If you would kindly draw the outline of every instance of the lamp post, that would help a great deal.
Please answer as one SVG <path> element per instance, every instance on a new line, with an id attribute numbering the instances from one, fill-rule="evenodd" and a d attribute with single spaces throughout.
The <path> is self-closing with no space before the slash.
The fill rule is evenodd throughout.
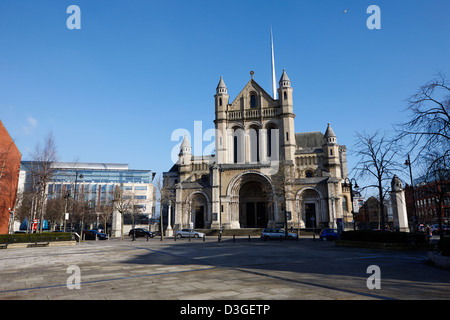
<path id="1" fill-rule="evenodd" d="M 75 214 L 75 209 L 76 203 L 78 199 L 77 190 L 77 184 L 78 176 L 81 180 L 83 177 L 83 175 L 82 174 L 78 175 L 78 171 L 76 169 L 75 174 L 76 172 L 75 179 L 74 197 L 73 208 L 72 213 Z M 82 234 L 84 226 L 83 227 L 84 221 L 84 219 L 82 219 L 80 229 L 80 234 Z"/>
<path id="2" fill-rule="evenodd" d="M 417 219 L 416 212 L 416 207 L 415 192 L 413 182 L 412 172 L 411 165 L 410 156 L 408 153 L 408 158 L 406 159 L 404 164 L 409 167 L 410 176 L 411 184 L 412 195 L 413 201 L 413 223 L 414 233 L 416 230 Z"/>
<path id="3" fill-rule="evenodd" d="M 67 216 L 67 206 L 68 198 L 70 198 L 70 190 L 67 190 L 65 194 L 64 193 L 65 205 L 65 210 L 63 220 L 64 218 L 64 232 L 66 232 L 66 225 L 67 221 L 66 223 L 68 217 Z"/>
<path id="4" fill-rule="evenodd" d="M 219 165 L 219 241 L 221 240 L 222 234 L 222 205 L 221 200 L 222 196 L 221 191 L 221 185 L 222 187 L 221 178 L 222 172 L 224 171 L 221 165 Z"/>

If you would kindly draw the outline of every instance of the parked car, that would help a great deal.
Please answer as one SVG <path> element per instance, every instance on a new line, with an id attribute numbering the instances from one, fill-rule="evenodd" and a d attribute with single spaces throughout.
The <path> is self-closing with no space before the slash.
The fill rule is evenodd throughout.
<path id="1" fill-rule="evenodd" d="M 337 229 L 328 228 L 324 228 L 320 233 L 320 239 L 325 241 L 326 240 L 334 240 L 338 239 L 338 233 Z"/>
<path id="2" fill-rule="evenodd" d="M 286 237 L 285 230 L 281 228 L 266 228 L 262 230 L 261 235 L 261 239 L 267 240 L 276 239 L 285 239 Z M 288 233 L 288 239 L 297 239 L 297 234 L 295 233 Z"/>
<path id="3" fill-rule="evenodd" d="M 129 231 L 129 236 L 132 237 L 134 232 L 134 235 L 136 238 L 141 237 L 148 237 L 152 238 L 155 237 L 155 233 L 148 230 L 144 228 L 134 228 Z"/>
<path id="4" fill-rule="evenodd" d="M 96 230 L 84 230 L 82 234 L 85 240 L 104 240 L 108 239 L 108 235 L 104 233 L 101 233 Z"/>
<path id="5" fill-rule="evenodd" d="M 204 233 L 195 231 L 196 230 L 190 229 L 182 229 L 177 231 L 176 230 L 175 236 L 179 238 L 186 237 L 202 238 L 206 235 Z"/>

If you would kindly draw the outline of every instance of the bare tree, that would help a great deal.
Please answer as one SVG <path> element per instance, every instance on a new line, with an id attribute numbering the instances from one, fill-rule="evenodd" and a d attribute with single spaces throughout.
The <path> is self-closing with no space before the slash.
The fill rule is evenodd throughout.
<path id="1" fill-rule="evenodd" d="M 164 236 L 163 233 L 163 207 L 169 205 L 172 201 L 172 203 L 175 202 L 175 192 L 174 187 L 176 186 L 172 186 L 168 185 L 168 180 L 163 181 L 163 176 L 159 175 L 156 181 L 156 202 L 159 203 L 160 207 L 160 225 L 161 235 L 161 239 L 162 241 Z"/>
<path id="2" fill-rule="evenodd" d="M 444 235 L 442 226 L 443 224 L 442 218 L 446 216 L 444 210 L 445 198 L 447 197 L 450 190 L 450 155 L 446 156 L 444 150 L 434 149 L 428 151 L 426 156 L 424 156 L 424 168 L 422 185 L 424 185 L 422 188 L 427 194 L 431 196 L 435 210 L 434 212 L 438 220 L 441 240 Z"/>
<path id="3" fill-rule="evenodd" d="M 132 191 L 126 190 L 125 191 L 123 187 L 116 185 L 113 192 L 111 200 L 114 208 L 121 214 L 121 236 L 123 241 L 124 235 L 123 231 L 124 221 L 124 214 L 131 214 L 132 219 L 134 224 L 135 215 L 141 211 L 137 204 L 137 200 L 135 199 L 135 195 Z"/>
<path id="4" fill-rule="evenodd" d="M 407 111 L 411 113 L 409 121 L 402 123 L 396 125 L 398 133 L 397 141 L 402 142 L 406 142 L 410 152 L 415 151 L 417 155 L 416 160 L 425 161 L 431 169 L 435 163 L 440 163 L 442 159 L 450 157 L 450 83 L 446 78 L 444 74 L 439 73 L 437 77 L 433 80 L 420 87 L 417 92 L 408 99 Z M 428 151 L 433 150 L 442 150 L 439 157 L 435 157 L 433 161 L 429 162 Z"/>
<path id="5" fill-rule="evenodd" d="M 355 152 L 359 160 L 355 168 L 357 176 L 363 179 L 368 178 L 375 182 L 363 188 L 368 188 L 373 187 L 377 189 L 380 203 L 384 204 L 385 200 L 394 171 L 400 168 L 399 164 L 395 160 L 398 150 L 393 142 L 388 140 L 387 136 L 377 131 L 376 133 L 372 134 L 357 134 L 357 141 L 355 145 Z M 379 219 L 382 229 L 386 227 L 384 205 L 380 205 L 380 215 Z"/>
<path id="6" fill-rule="evenodd" d="M 35 151 L 31 154 L 32 162 L 31 174 L 32 176 L 32 187 L 35 197 L 35 207 L 39 215 L 40 225 L 39 232 L 42 232 L 44 209 L 46 197 L 46 189 L 49 182 L 51 181 L 55 171 L 53 164 L 57 159 L 57 153 L 56 144 L 52 132 L 50 132 L 44 141 L 44 145 L 37 144 Z"/>
<path id="7" fill-rule="evenodd" d="M 292 187 L 294 174 L 294 166 L 292 162 L 284 161 L 280 161 L 277 173 L 272 176 L 272 184 L 275 191 L 275 196 L 282 201 L 282 210 L 284 214 L 285 235 L 287 239 L 288 233 L 288 219 L 287 212 L 288 214 L 287 202 L 291 201 L 293 197 Z M 267 186 L 264 190 L 266 194 L 272 193 L 272 190 Z"/>

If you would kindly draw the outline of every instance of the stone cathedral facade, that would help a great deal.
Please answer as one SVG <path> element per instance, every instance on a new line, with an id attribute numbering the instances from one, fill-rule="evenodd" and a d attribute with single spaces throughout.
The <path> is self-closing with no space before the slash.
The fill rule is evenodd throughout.
<path id="1" fill-rule="evenodd" d="M 215 154 L 208 156 L 193 156 L 190 142 L 186 136 L 180 147 L 178 162 L 167 172 L 163 173 L 163 187 L 172 195 L 164 200 L 162 208 L 165 223 L 170 222 L 170 227 L 176 230 L 181 228 L 216 229 L 260 228 L 280 226 L 310 228 L 334 227 L 342 221 L 347 225 L 353 221 L 350 189 L 345 183 L 347 179 L 346 147 L 338 144 L 338 140 L 329 123 L 324 131 L 296 133 L 294 123 L 293 87 L 284 69 L 277 90 L 279 99 L 273 99 L 254 79 L 251 71 L 251 78 L 234 100 L 230 101 L 226 84 L 221 76 L 214 96 L 215 112 Z"/>

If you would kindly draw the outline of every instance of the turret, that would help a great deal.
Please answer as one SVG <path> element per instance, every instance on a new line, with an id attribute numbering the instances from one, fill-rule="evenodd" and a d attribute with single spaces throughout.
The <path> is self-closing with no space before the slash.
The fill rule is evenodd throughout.
<path id="1" fill-rule="evenodd" d="M 224 81 L 221 75 L 219 83 L 216 89 L 215 100 L 215 119 L 214 121 L 216 129 L 216 139 L 215 137 L 216 144 L 215 148 L 216 152 L 216 158 L 218 163 L 226 163 L 227 143 L 226 133 L 227 117 L 227 109 L 229 102 L 229 96 L 227 93 L 227 88 Z"/>
<path id="2" fill-rule="evenodd" d="M 331 127 L 331 126 L 328 122 L 328 125 L 324 135 L 323 148 L 325 155 L 325 163 L 328 167 L 330 174 L 334 177 L 340 178 L 341 176 L 340 164 L 339 147 L 337 143 L 337 139 L 336 135 Z"/>
<path id="3" fill-rule="evenodd" d="M 293 99 L 292 95 L 293 89 L 290 80 L 287 75 L 284 69 L 281 79 L 280 77 L 278 92 L 279 105 L 282 112 L 281 116 L 282 120 L 282 127 L 280 127 L 281 160 L 293 161 L 296 147 L 295 134 L 294 121 L 295 115 L 293 112 Z"/>

